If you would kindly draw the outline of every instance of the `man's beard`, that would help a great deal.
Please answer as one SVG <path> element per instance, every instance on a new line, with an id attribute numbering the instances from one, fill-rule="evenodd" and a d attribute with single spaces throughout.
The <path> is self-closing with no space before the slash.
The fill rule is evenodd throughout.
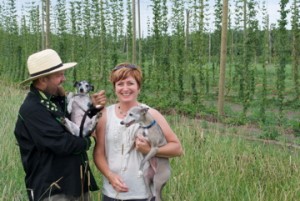
<path id="1" fill-rule="evenodd" d="M 49 94 L 54 96 L 58 96 L 58 88 L 56 87 L 57 88 L 52 88 L 48 87 L 43 91 Z"/>

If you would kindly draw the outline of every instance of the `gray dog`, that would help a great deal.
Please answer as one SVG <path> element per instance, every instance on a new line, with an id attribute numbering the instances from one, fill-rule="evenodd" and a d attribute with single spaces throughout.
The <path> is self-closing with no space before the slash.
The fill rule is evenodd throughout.
<path id="1" fill-rule="evenodd" d="M 76 89 L 76 93 L 75 94 L 71 92 L 68 94 L 67 98 L 68 102 L 67 109 L 68 111 L 71 115 L 71 122 L 69 119 L 65 118 L 64 120 L 64 124 L 67 129 L 74 135 L 76 136 L 80 136 L 80 127 L 81 123 L 86 111 L 88 110 L 90 105 L 92 104 L 90 99 L 89 92 L 94 90 L 94 88 L 91 84 L 84 80 L 82 81 L 77 81 L 73 84 Z M 82 136 L 86 136 L 92 133 L 94 130 L 96 126 L 99 117 L 100 116 L 96 115 L 92 118 L 86 117 L 83 125 Z"/>
<path id="2" fill-rule="evenodd" d="M 143 175 L 149 196 L 148 201 L 152 200 L 155 195 L 155 201 L 162 201 L 162 189 L 168 180 L 171 174 L 171 170 L 168 158 L 158 157 L 155 156 L 158 150 L 158 147 L 165 145 L 167 142 L 163 133 L 160 127 L 148 111 L 149 107 L 139 106 L 135 106 L 129 110 L 126 116 L 121 123 L 127 127 L 135 123 L 139 123 L 140 127 L 135 134 L 135 137 L 139 135 L 143 135 L 149 142 L 151 146 L 151 149 L 147 155 L 145 155 L 140 165 L 139 171 L 139 175 Z M 150 163 L 149 167 L 143 171 L 143 167 L 148 160 Z M 154 189 L 154 193 L 152 193 L 151 184 L 153 184 Z M 133 145 L 129 152 L 133 149 L 134 145 Z"/>

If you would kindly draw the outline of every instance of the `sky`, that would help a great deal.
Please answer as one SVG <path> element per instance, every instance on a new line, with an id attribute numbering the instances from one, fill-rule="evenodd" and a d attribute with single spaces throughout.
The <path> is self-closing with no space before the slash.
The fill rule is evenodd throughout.
<path id="1" fill-rule="evenodd" d="M 152 20 L 152 12 L 151 7 L 148 6 L 152 3 L 150 0 L 140 0 L 141 12 L 140 10 L 141 16 L 141 25 L 142 33 L 145 34 L 147 33 L 147 23 L 148 19 Z M 281 0 L 265 0 L 269 16 L 270 16 L 270 24 L 272 23 L 276 23 L 280 16 L 278 11 L 279 9 L 279 1 Z M 22 3 L 24 6 L 26 2 L 31 2 L 35 0 L 16 0 L 17 5 L 17 9 L 20 11 Z M 210 7 L 209 12 L 212 13 L 213 16 L 213 7 L 215 0 L 209 0 L 209 3 Z M 56 4 L 56 0 L 50 0 L 52 4 Z M 263 0 L 257 0 L 261 6 Z M 259 19 L 261 15 L 262 14 L 257 13 Z M 41 2 L 41 0 L 36 0 L 36 2 Z M 229 0 L 229 2 L 233 2 L 233 0 Z M 289 27 L 291 25 L 288 25 L 288 29 Z M 70 0 L 66 0 L 67 2 Z M 210 28 L 208 29 L 212 29 L 214 28 Z M 213 26 L 213 23 L 209 23 L 212 24 Z"/>

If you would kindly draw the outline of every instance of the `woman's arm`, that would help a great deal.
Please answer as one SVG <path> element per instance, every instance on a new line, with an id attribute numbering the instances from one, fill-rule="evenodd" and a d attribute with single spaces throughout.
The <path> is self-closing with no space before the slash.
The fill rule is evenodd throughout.
<path id="1" fill-rule="evenodd" d="M 148 112 L 149 112 L 159 125 L 161 128 L 164 134 L 167 141 L 167 144 L 161 147 L 159 147 L 158 152 L 156 155 L 160 157 L 167 157 L 167 158 L 179 156 L 183 154 L 183 150 L 180 142 L 176 135 L 173 131 L 169 125 L 167 121 L 161 113 L 156 110 L 152 108 L 150 108 Z M 145 154 L 149 152 L 151 147 L 150 147 L 149 143 L 145 140 L 145 138 L 139 136 L 136 140 L 136 146 L 137 150 Z"/>
<path id="2" fill-rule="evenodd" d="M 108 177 L 110 171 L 108 165 L 105 154 L 105 130 L 107 118 L 106 115 L 106 109 L 103 109 L 102 114 L 102 115 L 99 119 L 99 121 L 97 125 L 95 134 L 96 136 L 96 143 L 94 149 L 93 155 L 94 161 L 96 166 L 105 177 Z"/>

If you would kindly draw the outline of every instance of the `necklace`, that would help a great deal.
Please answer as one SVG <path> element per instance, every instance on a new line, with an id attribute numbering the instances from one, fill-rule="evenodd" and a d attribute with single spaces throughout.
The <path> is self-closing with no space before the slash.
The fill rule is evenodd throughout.
<path id="1" fill-rule="evenodd" d="M 124 112 L 121 108 L 119 104 L 118 106 L 118 110 L 120 115 L 124 117 L 127 115 L 127 112 Z"/>
<path id="2" fill-rule="evenodd" d="M 120 105 L 119 103 L 117 109 L 118 107 L 118 113 L 123 117 L 125 117 L 126 116 L 128 111 L 129 111 L 130 108 L 126 110 L 126 112 L 122 110 Z M 138 103 L 136 104 L 133 106 L 138 105 Z"/>

